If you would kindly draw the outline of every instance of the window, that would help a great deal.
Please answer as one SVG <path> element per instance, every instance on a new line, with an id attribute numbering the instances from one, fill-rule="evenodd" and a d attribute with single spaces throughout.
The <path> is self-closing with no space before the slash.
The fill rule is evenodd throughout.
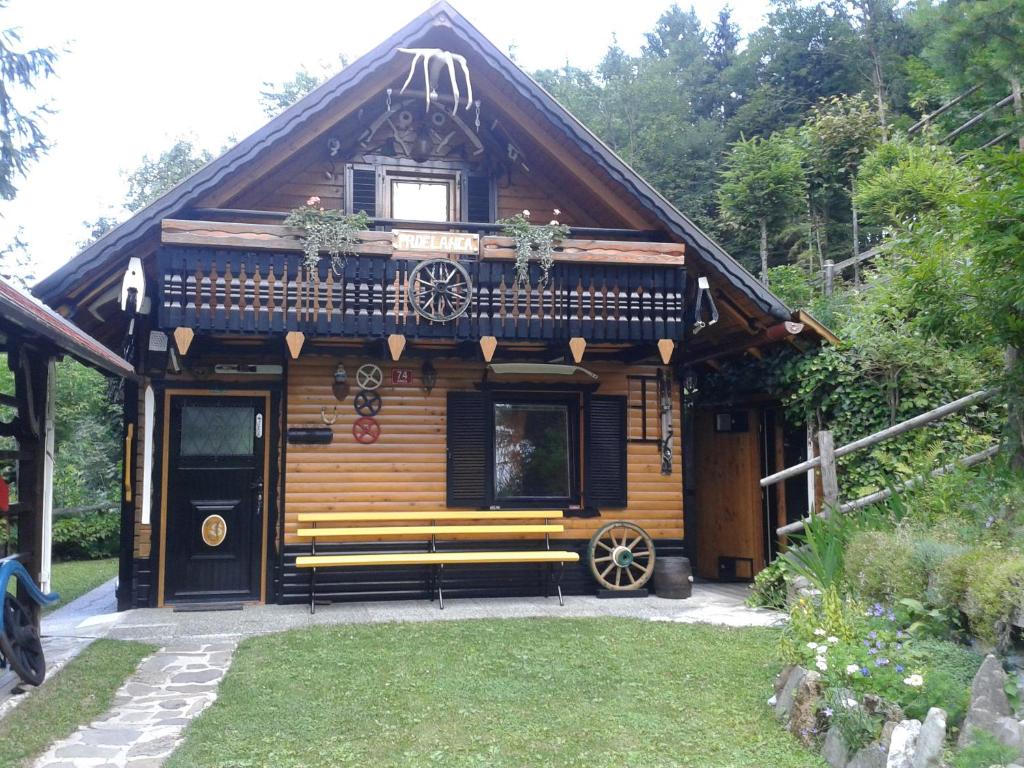
<path id="1" fill-rule="evenodd" d="M 255 413 L 253 407 L 185 405 L 182 410 L 180 445 L 180 456 L 244 456 L 253 454 Z"/>
<path id="2" fill-rule="evenodd" d="M 446 222 L 450 221 L 454 202 L 454 179 L 441 177 L 400 177 L 388 176 L 388 191 L 390 202 L 390 218 L 413 221 Z"/>
<path id="3" fill-rule="evenodd" d="M 494 402 L 494 497 L 496 501 L 524 498 L 568 499 L 571 495 L 570 419 L 568 405 L 562 404 Z"/>

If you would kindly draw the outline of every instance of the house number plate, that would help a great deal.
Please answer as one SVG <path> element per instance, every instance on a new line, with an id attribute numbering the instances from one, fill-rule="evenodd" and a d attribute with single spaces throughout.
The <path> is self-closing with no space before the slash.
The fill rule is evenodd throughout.
<path id="1" fill-rule="evenodd" d="M 226 537 L 227 527 L 225 519 L 221 516 L 217 514 L 212 514 L 205 518 L 202 524 L 201 532 L 204 543 L 211 547 L 218 547 L 223 543 Z"/>

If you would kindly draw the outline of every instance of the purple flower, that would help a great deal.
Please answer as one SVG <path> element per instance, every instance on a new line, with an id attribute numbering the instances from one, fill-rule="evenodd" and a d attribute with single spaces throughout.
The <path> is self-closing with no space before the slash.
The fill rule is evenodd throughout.
<path id="1" fill-rule="evenodd" d="M 887 615 L 887 619 L 891 622 L 896 620 L 896 617 L 893 611 L 890 610 Z"/>
<path id="2" fill-rule="evenodd" d="M 834 712 L 832 708 L 830 707 L 826 707 L 823 711 L 823 713 L 826 718 L 830 718 L 833 716 Z"/>
<path id="3" fill-rule="evenodd" d="M 866 667 L 862 667 L 860 671 L 861 671 L 862 676 L 866 677 L 871 675 L 870 674 L 870 670 Z"/>
<path id="4" fill-rule="evenodd" d="M 995 521 L 995 517 L 993 516 L 989 516 L 985 522 L 985 526 L 986 528 L 990 528 L 994 525 Z"/>
<path id="5" fill-rule="evenodd" d="M 882 657 L 878 657 L 875 661 L 876 666 L 885 666 L 889 664 L 889 659 Z"/>
<path id="6" fill-rule="evenodd" d="M 894 666 L 897 673 L 901 673 L 905 671 L 903 665 L 898 664 Z"/>
<path id="7" fill-rule="evenodd" d="M 903 646 L 903 644 L 901 643 L 897 643 L 894 647 L 898 650 L 902 650 Z"/>
<path id="8" fill-rule="evenodd" d="M 876 641 L 876 646 L 878 649 L 882 649 L 885 647 L 885 643 L 883 640 L 880 640 Z"/>
<path id="9" fill-rule="evenodd" d="M 874 640 L 876 639 L 878 635 L 876 631 L 872 630 L 873 631 L 869 632 L 868 637 L 869 639 Z"/>
<path id="10" fill-rule="evenodd" d="M 868 651 L 869 655 L 874 655 L 878 653 L 878 649 L 874 648 L 870 648 Z"/>
<path id="11" fill-rule="evenodd" d="M 870 641 L 868 640 L 864 640 L 863 643 L 864 647 L 869 647 L 870 645 Z"/>
<path id="12" fill-rule="evenodd" d="M 871 611 L 875 617 L 881 617 L 885 612 L 884 607 L 879 603 L 875 603 Z"/>
<path id="13" fill-rule="evenodd" d="M 902 630 L 897 630 L 896 634 L 896 638 L 901 640 L 904 636 L 904 632 L 903 634 Z"/>

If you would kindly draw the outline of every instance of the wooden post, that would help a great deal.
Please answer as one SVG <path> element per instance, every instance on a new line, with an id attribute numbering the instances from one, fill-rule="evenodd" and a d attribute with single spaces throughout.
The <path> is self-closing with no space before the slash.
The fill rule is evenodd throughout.
<path id="1" fill-rule="evenodd" d="M 186 356 L 194 338 L 194 329 L 187 327 L 178 327 L 173 331 L 173 336 L 179 353 L 182 357 Z"/>
<path id="2" fill-rule="evenodd" d="M 657 344 L 657 345 L 662 362 L 665 366 L 669 364 L 675 347 L 675 342 L 670 339 L 660 339 Z"/>
<path id="3" fill-rule="evenodd" d="M 479 342 L 485 362 L 491 362 L 492 359 L 497 347 L 497 339 L 493 336 L 485 336 L 480 338 Z"/>
<path id="4" fill-rule="evenodd" d="M 400 359 L 402 353 L 406 345 L 406 339 L 404 335 L 400 334 L 390 334 L 387 341 L 392 360 L 396 362 Z"/>
<path id="5" fill-rule="evenodd" d="M 825 260 L 823 264 L 823 275 L 825 295 L 829 297 L 833 296 L 834 284 L 834 260 Z"/>
<path id="6" fill-rule="evenodd" d="M 581 337 L 574 337 L 569 340 L 569 345 L 572 356 L 575 363 L 578 364 L 582 362 L 583 357 L 586 346 L 586 340 Z"/>
<path id="7" fill-rule="evenodd" d="M 291 331 L 286 334 L 285 340 L 292 359 L 296 359 L 298 358 L 305 340 L 304 333 L 297 331 Z"/>
<path id="8" fill-rule="evenodd" d="M 833 436 L 830 430 L 825 430 L 818 433 L 819 454 L 821 461 L 821 472 L 824 507 L 822 512 L 823 516 L 827 516 L 833 508 L 838 506 L 839 496 L 835 453 Z"/>

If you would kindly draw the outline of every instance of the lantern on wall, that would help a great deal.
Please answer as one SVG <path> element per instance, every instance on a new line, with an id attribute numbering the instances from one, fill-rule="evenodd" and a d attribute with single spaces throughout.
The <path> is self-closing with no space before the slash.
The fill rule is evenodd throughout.
<path id="1" fill-rule="evenodd" d="M 421 369 L 422 385 L 425 392 L 429 395 L 437 382 L 437 371 L 429 359 L 424 361 Z"/>

